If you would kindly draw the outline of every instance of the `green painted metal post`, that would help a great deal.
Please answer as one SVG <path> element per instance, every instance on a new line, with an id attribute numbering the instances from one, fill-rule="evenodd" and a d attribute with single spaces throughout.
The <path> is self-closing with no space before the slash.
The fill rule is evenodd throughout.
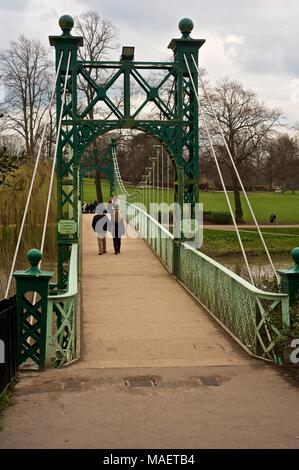
<path id="1" fill-rule="evenodd" d="M 295 263 L 293 267 L 289 269 L 281 269 L 277 271 L 281 277 L 281 286 L 282 292 L 287 293 L 289 297 L 290 306 L 292 307 L 296 301 L 299 301 L 299 247 L 293 249 L 291 253 L 294 263 Z"/>
<path id="2" fill-rule="evenodd" d="M 62 36 L 49 36 L 50 45 L 55 47 L 56 57 L 56 71 L 62 54 L 62 61 L 56 88 L 56 105 L 57 127 L 58 127 L 62 104 L 62 98 L 69 55 L 70 57 L 70 65 L 67 86 L 67 90 L 69 98 L 64 110 L 61 128 L 63 132 L 60 133 L 58 141 L 57 164 L 57 216 L 58 228 L 57 237 L 58 289 L 65 289 L 67 282 L 67 271 L 66 266 L 68 265 L 71 245 L 79 240 L 77 231 L 78 225 L 79 173 L 78 140 L 78 136 L 77 123 L 75 117 L 77 110 L 77 73 L 76 69 L 78 48 L 83 45 L 83 41 L 82 37 L 76 37 L 71 35 L 71 31 L 74 25 L 74 19 L 68 15 L 63 15 L 58 22 L 62 30 Z M 69 221 L 67 230 L 65 220 Z"/>
<path id="3" fill-rule="evenodd" d="M 191 217 L 195 218 L 195 204 L 199 202 L 198 197 L 199 178 L 198 165 L 199 161 L 198 120 L 198 103 L 193 89 L 193 85 L 185 62 L 185 57 L 190 69 L 195 87 L 198 87 L 198 74 L 192 59 L 198 64 L 198 51 L 205 41 L 202 39 L 193 39 L 189 36 L 193 28 L 193 23 L 189 18 L 185 18 L 180 21 L 179 26 L 182 36 L 180 39 L 172 39 L 168 47 L 172 49 L 174 53 L 174 61 L 177 63 L 179 71 L 176 76 L 175 99 L 176 119 L 184 121 L 184 125 L 180 127 L 180 131 L 177 137 L 177 154 L 175 155 L 176 167 L 176 180 L 174 190 L 174 199 L 180 208 L 180 215 L 183 219 L 183 206 L 185 202 L 191 204 Z M 183 239 L 183 235 L 181 231 L 181 220 L 176 222 L 179 227 L 179 236 L 176 236 L 174 242 L 174 274 L 180 278 L 180 244 Z"/>
<path id="4" fill-rule="evenodd" d="M 176 198 L 175 202 L 176 202 L 174 213 L 174 229 L 174 240 L 173 263 L 173 274 L 179 278 L 180 278 L 180 261 L 181 243 L 184 241 L 183 236 L 181 224 L 183 217 L 184 195 L 184 168 L 180 166 L 176 166 L 176 171 L 175 192 Z"/>
<path id="5" fill-rule="evenodd" d="M 198 123 L 198 103 L 194 92 L 193 87 L 185 61 L 186 59 L 191 72 L 193 81 L 196 88 L 198 87 L 198 74 L 193 61 L 193 57 L 198 66 L 198 60 L 199 50 L 206 41 L 203 39 L 191 39 L 190 34 L 193 29 L 193 23 L 189 18 L 185 18 L 180 21 L 179 26 L 182 36 L 180 39 L 172 39 L 168 47 L 172 49 L 174 53 L 174 60 L 177 64 L 181 73 L 178 73 L 176 79 L 176 119 L 181 119 L 185 121 L 185 126 L 181 126 L 181 131 L 178 140 L 178 153 L 176 156 L 176 162 L 178 166 L 183 166 L 184 170 L 184 179 L 183 183 L 184 191 L 184 201 L 192 204 L 193 209 L 192 212 L 194 215 L 194 206 L 198 201 L 198 189 L 199 181 L 198 162 L 199 158 Z"/>
<path id="6" fill-rule="evenodd" d="M 131 63 L 126 61 L 124 63 L 124 117 L 126 120 L 130 120 L 131 107 L 130 103 L 131 99 L 130 94 L 131 93 L 130 88 L 130 77 Z"/>
<path id="7" fill-rule="evenodd" d="M 25 271 L 17 271 L 12 274 L 16 280 L 17 321 L 17 339 L 18 365 L 20 365 L 28 360 L 35 362 L 42 371 L 45 367 L 48 305 L 49 282 L 54 272 L 41 271 L 38 266 L 42 256 L 41 252 L 37 249 L 33 249 L 28 252 L 28 259 L 31 265 L 29 269 Z M 34 305 L 30 299 L 29 295 L 36 293 L 38 297 Z"/>

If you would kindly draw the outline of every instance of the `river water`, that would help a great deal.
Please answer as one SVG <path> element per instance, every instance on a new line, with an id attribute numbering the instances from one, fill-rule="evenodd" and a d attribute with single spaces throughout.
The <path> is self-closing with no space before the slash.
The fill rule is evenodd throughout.
<path id="1" fill-rule="evenodd" d="M 268 277 L 272 276 L 273 272 L 272 268 L 267 257 L 265 256 L 249 256 L 248 258 L 249 264 L 253 274 L 254 278 L 259 278 L 264 276 Z M 218 256 L 216 260 L 237 274 L 243 276 L 246 269 L 244 259 L 241 255 L 233 256 Z M 287 255 L 273 255 L 272 258 L 273 263 L 276 269 L 283 269 L 292 267 L 294 264 L 292 259 L 290 255 L 286 254 Z"/>

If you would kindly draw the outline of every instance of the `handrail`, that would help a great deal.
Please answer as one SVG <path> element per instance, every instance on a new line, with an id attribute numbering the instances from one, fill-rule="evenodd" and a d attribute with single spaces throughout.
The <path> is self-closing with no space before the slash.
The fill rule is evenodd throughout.
<path id="1" fill-rule="evenodd" d="M 256 287 L 232 271 L 228 268 L 222 265 L 218 262 L 191 246 L 187 243 L 182 243 L 183 247 L 187 249 L 193 251 L 196 255 L 201 257 L 219 269 L 239 283 L 244 287 L 253 293 L 253 294 L 258 295 L 262 298 L 269 299 L 277 298 L 278 299 L 283 298 L 287 298 L 289 295 L 282 293 L 268 292 L 260 289 Z"/>
<path id="2" fill-rule="evenodd" d="M 61 294 L 53 294 L 48 296 L 48 300 L 61 300 L 78 294 L 78 244 L 74 243 L 71 248 L 71 252 L 69 264 L 68 287 L 67 291 Z M 78 234 L 80 233 L 81 221 L 81 216 L 80 218 L 82 204 L 81 201 L 78 201 L 78 219 L 77 226 Z"/>
<path id="3" fill-rule="evenodd" d="M 135 208 L 144 215 L 150 220 L 156 224 L 167 236 L 173 240 L 174 239 L 174 235 L 170 232 L 161 224 L 153 217 L 142 209 L 138 207 L 138 206 L 134 204 L 126 203 L 129 206 L 131 206 Z"/>
<path id="4" fill-rule="evenodd" d="M 212 264 L 219 269 L 239 283 L 241 284 L 255 295 L 258 295 L 262 298 L 269 299 L 275 298 L 279 299 L 288 297 L 288 295 L 283 293 L 268 292 L 260 289 L 256 287 L 235 273 L 212 258 L 205 254 L 197 250 L 185 242 L 181 244 L 187 249 L 193 251 L 196 255 L 201 257 Z M 127 205 L 135 208 L 139 211 L 159 227 L 169 238 L 174 239 L 174 235 L 170 232 L 152 216 L 136 205 L 127 203 Z"/>
<path id="5" fill-rule="evenodd" d="M 72 244 L 70 259 L 69 267 L 68 284 L 68 288 L 66 292 L 62 294 L 52 295 L 47 296 L 49 301 L 57 301 L 65 299 L 74 296 L 78 294 L 78 271 L 77 267 L 78 251 L 78 244 Z"/>
<path id="6" fill-rule="evenodd" d="M 60 367 L 65 364 L 70 363 L 77 359 L 77 319 L 78 293 L 79 256 L 78 258 L 79 248 L 78 243 L 72 243 L 71 248 L 70 257 L 68 263 L 69 268 L 68 273 L 68 280 L 66 292 L 48 295 L 48 310 L 47 341 L 46 350 L 47 364 L 51 364 L 54 359 L 56 367 Z M 78 204 L 77 230 L 79 236 L 81 223 L 81 200 Z"/>
<path id="7" fill-rule="evenodd" d="M 276 341 L 282 336 L 282 331 L 289 323 L 289 298 L 287 294 L 274 292 L 268 292 L 258 288 L 205 254 L 197 250 L 186 242 L 181 242 L 180 247 L 179 261 L 180 265 L 178 279 L 182 284 L 213 317 L 249 354 L 261 359 L 279 362 L 275 350 Z M 128 209 L 128 222 L 131 224 L 130 215 L 133 216 L 133 226 L 144 235 L 147 242 L 171 274 L 173 270 L 173 246 L 174 236 L 154 218 L 138 206 L 126 202 L 127 207 L 132 209 L 132 215 Z M 160 240 L 151 237 L 150 233 L 158 233 Z M 165 243 L 163 239 L 163 232 L 168 238 Z M 143 229 L 146 225 L 150 226 L 150 231 Z M 154 224 L 155 230 L 151 230 Z M 275 319 L 275 315 L 279 323 Z"/>

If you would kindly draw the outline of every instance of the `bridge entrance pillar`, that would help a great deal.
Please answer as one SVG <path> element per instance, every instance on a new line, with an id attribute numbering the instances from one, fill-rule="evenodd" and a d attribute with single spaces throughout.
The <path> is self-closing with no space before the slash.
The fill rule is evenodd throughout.
<path id="1" fill-rule="evenodd" d="M 174 60 L 181 72 L 176 74 L 175 81 L 175 116 L 185 124 L 180 127 L 180 131 L 177 137 L 177 153 L 175 157 L 176 163 L 176 176 L 174 188 L 174 200 L 177 204 L 180 217 L 176 216 L 176 225 L 174 245 L 174 263 L 173 270 L 175 275 L 179 276 L 180 258 L 180 245 L 184 238 L 184 234 L 182 231 L 181 222 L 183 218 L 183 212 L 184 203 L 191 204 L 191 218 L 195 218 L 195 204 L 199 202 L 199 172 L 198 168 L 199 160 L 199 147 L 198 102 L 195 94 L 186 63 L 186 60 L 191 73 L 193 82 L 195 87 L 198 88 L 198 74 L 194 62 L 198 65 L 198 52 L 200 48 L 206 41 L 202 39 L 191 39 L 190 34 L 193 29 L 193 22 L 187 18 L 183 18 L 178 25 L 183 37 L 177 39 L 172 39 L 168 47 L 174 51 Z"/>
<path id="2" fill-rule="evenodd" d="M 68 267 L 71 245 L 78 242 L 78 205 L 80 189 L 79 163 L 77 125 L 75 117 L 77 108 L 77 75 L 76 71 L 77 61 L 77 49 L 83 45 L 83 41 L 82 37 L 71 36 L 71 30 L 74 25 L 74 19 L 68 15 L 63 15 L 58 22 L 62 30 L 62 36 L 49 36 L 50 45 L 55 47 L 56 57 L 56 71 L 61 60 L 56 88 L 56 124 L 58 129 L 61 112 L 61 108 L 64 106 L 64 110 L 62 115 L 61 130 L 58 134 L 57 149 L 57 228 L 57 273 L 58 289 L 63 289 L 66 287 L 68 278 Z M 66 98 L 65 107 L 63 101 L 64 84 L 67 77 Z M 68 70 L 68 77 L 65 76 Z"/>

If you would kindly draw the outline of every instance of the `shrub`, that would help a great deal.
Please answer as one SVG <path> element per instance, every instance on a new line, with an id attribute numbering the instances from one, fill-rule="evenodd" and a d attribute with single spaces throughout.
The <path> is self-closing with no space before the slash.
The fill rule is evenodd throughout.
<path id="1" fill-rule="evenodd" d="M 212 211 L 204 211 L 203 214 L 203 221 L 206 222 L 212 222 Z"/>
<path id="2" fill-rule="evenodd" d="M 215 224 L 231 224 L 232 222 L 232 218 L 229 212 L 212 212 L 211 215 L 211 222 Z"/>

